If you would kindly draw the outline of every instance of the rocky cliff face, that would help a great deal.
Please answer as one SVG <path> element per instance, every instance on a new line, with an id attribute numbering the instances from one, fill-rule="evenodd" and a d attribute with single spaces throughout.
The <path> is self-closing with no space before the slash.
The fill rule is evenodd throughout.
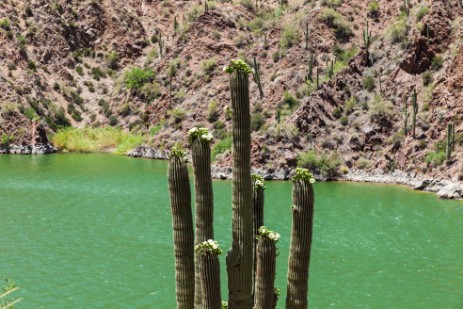
<path id="1" fill-rule="evenodd" d="M 292 170 L 301 154 L 306 154 L 304 162 L 329 177 L 331 172 L 324 164 L 333 163 L 334 170 L 345 171 L 359 169 L 389 172 L 396 170 L 450 179 L 462 177 L 460 160 L 462 135 L 461 100 L 463 53 L 461 38 L 463 8 L 455 1 L 410 1 L 410 7 L 404 7 L 402 1 L 341 0 L 289 1 L 288 5 L 280 6 L 280 1 L 254 1 L 207 1 L 207 8 L 202 1 L 116 1 L 112 0 L 92 1 L 20 1 L 7 0 L 0 3 L 0 101 L 0 132 L 3 144 L 31 145 L 35 143 L 32 131 L 52 133 L 65 126 L 120 126 L 124 129 L 152 134 L 150 146 L 162 152 L 174 143 L 186 144 L 186 132 L 194 125 L 202 125 L 213 129 L 222 148 L 217 147 L 216 166 L 225 170 L 230 164 L 227 140 L 230 131 L 228 81 L 221 69 L 231 58 L 242 57 L 252 63 L 253 57 L 259 62 L 264 95 L 262 99 L 255 83 L 251 86 L 253 121 L 253 165 L 264 172 Z M 446 128 L 449 122 L 455 123 L 455 146 L 450 160 L 445 159 Z M 416 138 L 412 137 L 412 91 L 415 87 L 417 94 Z M 371 43 L 367 51 L 363 39 L 368 20 Z M 312 73 L 309 77 L 309 63 L 312 58 Z M 409 132 L 403 134 L 406 121 Z M 313 150 L 319 157 L 311 157 Z"/>

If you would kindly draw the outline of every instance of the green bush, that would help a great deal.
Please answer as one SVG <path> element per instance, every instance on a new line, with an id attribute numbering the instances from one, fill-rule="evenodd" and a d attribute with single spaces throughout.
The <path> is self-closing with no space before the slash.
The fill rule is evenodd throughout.
<path id="1" fill-rule="evenodd" d="M 213 58 L 209 59 L 208 59 L 201 62 L 201 69 L 203 70 L 204 74 L 211 74 L 214 70 L 216 67 L 216 60 Z"/>
<path id="2" fill-rule="evenodd" d="M 357 168 L 360 169 L 366 169 L 370 167 L 371 163 L 371 161 L 365 158 L 360 158 L 359 160 L 358 158 L 357 164 Z"/>
<path id="3" fill-rule="evenodd" d="M 323 8 L 320 14 L 321 21 L 334 30 L 337 38 L 341 40 L 346 41 L 353 35 L 350 23 L 347 22 L 342 15 L 335 10 L 331 8 Z"/>
<path id="4" fill-rule="evenodd" d="M 316 174 L 320 174 L 325 177 L 332 178 L 336 176 L 339 172 L 339 168 L 341 164 L 341 160 L 336 152 L 322 153 L 318 153 L 314 150 L 310 150 L 302 153 L 298 156 L 298 166 L 303 167 L 308 169 L 312 172 Z"/>
<path id="5" fill-rule="evenodd" d="M 391 102 L 384 99 L 381 95 L 377 94 L 378 95 L 375 95 L 374 99 L 370 108 L 370 116 L 372 120 L 379 119 L 384 119 L 388 118 L 388 119 L 392 117 L 393 107 L 392 103 Z"/>
<path id="6" fill-rule="evenodd" d="M 341 5 L 342 1 L 340 0 L 322 0 L 321 3 L 323 6 L 327 6 L 332 8 L 335 7 L 339 7 Z"/>
<path id="7" fill-rule="evenodd" d="M 0 28 L 1 28 L 8 31 L 9 29 L 10 31 L 10 20 L 7 18 L 5 18 L 0 20 Z"/>
<path id="8" fill-rule="evenodd" d="M 439 70 L 443 65 L 443 58 L 439 55 L 435 55 L 432 60 L 432 68 L 435 70 Z"/>
<path id="9" fill-rule="evenodd" d="M 84 74 L 83 68 L 80 66 L 76 66 L 76 67 L 75 69 L 77 73 L 81 76 L 85 75 Z"/>
<path id="10" fill-rule="evenodd" d="M 426 86 L 430 85 L 433 81 L 433 77 L 431 72 L 428 71 L 426 72 L 422 75 L 423 85 Z"/>
<path id="11" fill-rule="evenodd" d="M 392 44 L 393 43 L 399 43 L 403 41 L 406 37 L 407 33 L 406 15 L 402 14 L 395 22 L 390 25 L 386 31 L 388 37 Z"/>
<path id="12" fill-rule="evenodd" d="M 335 107 L 333 111 L 333 116 L 337 119 L 339 119 L 342 115 L 342 111 L 340 107 Z"/>
<path id="13" fill-rule="evenodd" d="M 207 120 L 212 123 L 213 122 L 217 121 L 217 120 L 219 117 L 220 116 L 216 101 L 214 100 L 213 100 L 209 103 L 208 107 L 208 111 Z"/>
<path id="14" fill-rule="evenodd" d="M 366 90 L 370 92 L 374 90 L 375 88 L 375 82 L 374 77 L 370 76 L 367 76 L 363 81 L 363 88 Z"/>
<path id="15" fill-rule="evenodd" d="M 342 116 L 340 119 L 340 121 L 341 125 L 346 126 L 348 125 L 348 117 L 346 116 Z"/>
<path id="16" fill-rule="evenodd" d="M 109 125 L 113 127 L 117 125 L 118 121 L 117 117 L 113 115 L 112 114 L 109 118 Z"/>
<path id="17" fill-rule="evenodd" d="M 147 68 L 143 69 L 136 67 L 135 67 L 128 71 L 126 72 L 124 76 L 124 82 L 126 86 L 126 88 L 131 90 L 137 93 L 140 91 L 145 84 L 150 83 L 155 79 L 155 72 L 151 69 Z"/>
<path id="18" fill-rule="evenodd" d="M 260 113 L 256 113 L 251 116 L 251 128 L 253 131 L 257 131 L 265 124 L 265 120 L 264 116 Z"/>
<path id="19" fill-rule="evenodd" d="M 91 70 L 91 72 L 93 76 L 94 79 L 98 81 L 102 78 L 105 78 L 106 76 L 106 74 L 98 67 L 93 67 Z"/>
<path id="20" fill-rule="evenodd" d="M 118 65 L 118 63 L 119 57 L 116 51 L 112 51 L 111 53 L 107 54 L 106 58 L 108 67 L 112 69 L 117 69 Z"/>
<path id="21" fill-rule="evenodd" d="M 212 159 L 214 160 L 217 155 L 223 153 L 228 150 L 231 150 L 232 146 L 232 137 L 230 136 L 220 140 L 212 147 L 211 154 Z"/>
<path id="22" fill-rule="evenodd" d="M 284 28 L 280 39 L 279 46 L 280 48 L 285 50 L 286 49 L 291 48 L 291 47 L 299 42 L 300 38 L 298 31 L 294 26 L 290 25 L 289 25 Z"/>
<path id="23" fill-rule="evenodd" d="M 434 151 L 427 153 L 427 154 L 425 158 L 425 162 L 429 164 L 432 163 L 435 165 L 442 165 L 446 159 L 446 155 L 445 151 Z"/>
<path id="24" fill-rule="evenodd" d="M 378 1 L 374 0 L 372 0 L 369 5 L 368 9 L 371 16 L 378 16 L 380 9 L 380 7 Z"/>
<path id="25" fill-rule="evenodd" d="M 416 20 L 417 22 L 421 21 L 422 18 L 429 13 L 429 8 L 425 5 L 418 7 L 418 9 L 416 15 Z"/>

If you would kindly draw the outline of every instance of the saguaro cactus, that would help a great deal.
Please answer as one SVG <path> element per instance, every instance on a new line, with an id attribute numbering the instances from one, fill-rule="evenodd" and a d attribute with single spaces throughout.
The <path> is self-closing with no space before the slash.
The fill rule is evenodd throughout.
<path id="1" fill-rule="evenodd" d="M 191 204 L 191 194 L 187 166 L 184 152 L 173 147 L 170 157 L 168 171 L 168 179 L 171 205 L 174 236 L 174 247 L 176 275 L 176 292 L 177 308 L 190 309 L 194 309 L 194 295 L 195 291 L 194 282 L 194 253 L 193 255 L 194 241 L 193 224 Z"/>
<path id="2" fill-rule="evenodd" d="M 305 24 L 304 36 L 305 38 L 305 49 L 308 50 L 309 48 L 308 49 L 309 33 L 309 26 L 307 21 Z"/>
<path id="3" fill-rule="evenodd" d="M 198 128 L 196 127 L 189 130 L 188 136 L 190 144 L 192 148 L 192 158 L 195 183 L 196 227 L 196 235 L 195 244 L 214 238 L 213 227 L 213 196 L 211 172 L 211 156 L 210 143 L 212 140 L 212 135 L 207 128 Z M 200 274 L 198 256 L 196 254 L 195 277 L 195 299 L 196 307 L 201 306 L 201 296 L 202 292 L 200 282 Z"/>
<path id="4" fill-rule="evenodd" d="M 163 54 L 164 43 L 162 39 L 162 35 L 163 34 L 159 33 L 159 38 L 158 42 L 160 54 L 160 58 L 162 58 Z"/>
<path id="5" fill-rule="evenodd" d="M 286 305 L 286 309 L 304 309 L 308 307 L 307 295 L 308 291 L 309 266 L 312 237 L 314 205 L 314 195 L 312 185 L 315 181 L 311 173 L 305 169 L 297 168 L 296 173 L 292 180 L 294 184 L 292 195 L 293 201 L 292 212 L 293 216 L 288 267 L 288 279 Z"/>
<path id="6" fill-rule="evenodd" d="M 367 52 L 368 53 L 369 53 L 369 49 L 371 42 L 371 31 L 369 31 L 369 24 L 367 19 L 366 23 L 366 27 L 363 32 L 363 36 L 364 46 Z"/>
<path id="7" fill-rule="evenodd" d="M 174 33 L 176 34 L 177 31 L 179 26 L 177 19 L 177 16 L 174 16 Z"/>
<path id="8" fill-rule="evenodd" d="M 252 308 L 253 241 L 252 224 L 252 191 L 250 165 L 251 136 L 248 74 L 252 73 L 252 69 L 242 60 L 232 60 L 225 70 L 230 76 L 230 82 L 232 113 L 233 164 L 232 197 L 232 244 L 226 259 L 227 264 L 229 295 L 229 309 L 239 308 L 246 309 Z"/>
<path id="9" fill-rule="evenodd" d="M 203 309 L 218 309 L 222 308 L 220 277 L 220 266 L 218 257 L 222 252 L 217 242 L 210 239 L 195 246 L 195 250 L 199 255 L 202 292 L 202 303 L 201 307 L 196 307 Z"/>
<path id="10" fill-rule="evenodd" d="M 416 137 L 416 120 L 418 111 L 418 107 L 416 90 L 414 87 L 412 95 L 412 135 L 414 140 Z"/>
<path id="11" fill-rule="evenodd" d="M 410 9 L 409 2 L 408 0 L 404 0 L 404 7 L 407 17 L 409 16 Z"/>
<path id="12" fill-rule="evenodd" d="M 404 135 L 407 136 L 408 134 L 408 121 L 409 115 L 407 103 L 407 99 L 404 99 L 403 115 L 404 129 Z"/>
<path id="13" fill-rule="evenodd" d="M 307 84 L 310 80 L 311 83 L 313 80 L 312 76 L 313 70 L 313 62 L 314 58 L 313 57 L 313 53 L 310 53 L 309 61 L 308 66 L 308 73 L 306 77 L 305 76 L 305 81 Z"/>
<path id="14" fill-rule="evenodd" d="M 256 255 L 257 263 L 255 287 L 254 309 L 267 309 L 274 308 L 276 304 L 275 301 L 275 289 L 274 285 L 275 281 L 276 257 L 277 254 L 276 249 L 276 243 L 279 239 L 280 235 L 279 234 L 269 230 L 265 226 L 259 227 L 258 236 L 257 253 Z"/>
<path id="15" fill-rule="evenodd" d="M 260 98 L 263 99 L 264 95 L 262 86 L 261 82 L 260 67 L 259 63 L 257 61 L 255 56 L 254 55 L 253 61 L 253 65 L 254 69 L 253 74 L 253 79 L 254 81 L 257 85 L 259 90 Z"/>
<path id="16" fill-rule="evenodd" d="M 317 66 L 316 73 L 316 84 L 317 90 L 320 89 L 320 80 L 319 78 L 320 70 Z"/>
<path id="17" fill-rule="evenodd" d="M 447 128 L 447 135 L 446 154 L 446 160 L 449 161 L 451 157 L 451 154 L 454 148 L 455 140 L 454 124 L 451 122 L 449 122 Z"/>
<path id="18" fill-rule="evenodd" d="M 254 278 L 253 282 L 255 282 L 256 265 L 257 261 L 256 256 L 257 251 L 256 249 L 258 240 L 257 237 L 259 234 L 259 228 L 264 225 L 264 187 L 265 181 L 263 177 L 257 174 L 251 174 L 252 182 L 253 191 L 252 189 L 253 210 L 253 224 L 254 246 Z"/>

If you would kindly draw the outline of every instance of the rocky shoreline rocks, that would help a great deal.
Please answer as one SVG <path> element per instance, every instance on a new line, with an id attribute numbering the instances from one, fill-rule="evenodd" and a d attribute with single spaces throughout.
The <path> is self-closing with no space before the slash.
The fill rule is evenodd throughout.
<path id="1" fill-rule="evenodd" d="M 429 179 L 422 175 L 397 170 L 391 173 L 385 173 L 381 170 L 366 171 L 352 169 L 347 174 L 341 175 L 334 179 L 328 179 L 335 181 L 342 181 L 365 182 L 391 184 L 398 184 L 407 186 L 417 190 L 437 193 L 439 198 L 450 199 L 463 199 L 463 183 L 459 182 L 455 182 L 445 179 Z M 256 173 L 263 176 L 265 180 L 281 180 L 279 181 L 289 180 L 294 172 L 294 168 L 283 167 L 278 169 L 252 168 L 252 173 Z M 169 152 L 165 150 L 156 150 L 150 147 L 140 146 L 128 153 L 129 157 L 140 157 L 154 159 L 159 159 L 168 160 Z M 229 180 L 232 178 L 232 167 L 227 167 L 211 166 L 212 179 Z M 322 181 L 327 180 L 319 175 L 315 175 L 317 179 Z"/>
<path id="2" fill-rule="evenodd" d="M 13 145 L 4 146 L 0 146 L 0 154 L 9 154 L 28 155 L 32 154 L 33 155 L 40 155 L 47 154 L 56 153 L 58 150 L 50 144 L 46 144 L 24 145 L 17 145 L 11 144 Z"/>

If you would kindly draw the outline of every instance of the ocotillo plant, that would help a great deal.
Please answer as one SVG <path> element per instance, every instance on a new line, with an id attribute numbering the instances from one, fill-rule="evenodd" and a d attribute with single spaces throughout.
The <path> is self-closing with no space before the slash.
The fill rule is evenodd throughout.
<path id="1" fill-rule="evenodd" d="M 195 244 L 214 238 L 213 227 L 213 196 L 211 172 L 211 155 L 210 144 L 212 140 L 212 135 L 207 128 L 198 128 L 196 127 L 189 130 L 188 137 L 192 150 L 192 156 L 194 176 L 195 192 L 196 226 L 196 235 Z M 198 256 L 196 254 L 195 277 L 195 299 L 196 307 L 200 307 L 201 297 L 202 291 L 200 283 L 200 276 Z"/>
<path id="2" fill-rule="evenodd" d="M 252 73 L 251 67 L 241 60 L 231 60 L 230 64 L 223 69 L 230 75 L 230 82 L 232 113 L 233 168 L 232 192 L 232 244 L 226 259 L 227 264 L 229 295 L 229 309 L 247 309 L 252 308 L 253 239 L 252 226 L 252 191 L 250 165 L 251 136 L 248 74 Z"/>
<path id="3" fill-rule="evenodd" d="M 195 246 L 195 251 L 199 254 L 202 294 L 202 303 L 201 307 L 197 307 L 195 308 L 210 309 L 218 309 L 222 308 L 220 278 L 220 266 L 218 257 L 222 252 L 217 242 L 210 239 Z"/>
<path id="4" fill-rule="evenodd" d="M 303 31 L 305 39 L 305 49 L 308 50 L 309 33 L 309 26 L 307 21 L 305 24 L 305 30 Z"/>
<path id="5" fill-rule="evenodd" d="M 264 191 L 265 181 L 263 177 L 257 174 L 251 174 L 252 181 L 252 185 L 253 191 L 252 190 L 253 210 L 253 225 L 254 247 L 254 278 L 253 282 L 255 282 L 256 264 L 257 261 L 256 256 L 257 237 L 259 233 L 259 228 L 264 225 Z"/>
<path id="6" fill-rule="evenodd" d="M 414 87 L 412 95 L 412 135 L 414 140 L 416 137 L 416 120 L 418 111 L 418 107 L 416 90 Z"/>
<path id="7" fill-rule="evenodd" d="M 404 102 L 403 113 L 404 131 L 404 135 L 407 136 L 408 134 L 408 121 L 409 115 L 407 103 L 407 99 L 405 97 Z"/>
<path id="8" fill-rule="evenodd" d="M 257 85 L 259 90 L 260 98 L 263 99 L 264 95 L 262 86 L 261 82 L 260 67 L 259 63 L 258 63 L 256 58 L 254 55 L 253 62 L 253 79 L 254 81 Z"/>
<path id="9" fill-rule="evenodd" d="M 312 237 L 314 205 L 314 195 L 312 185 L 315 181 L 311 173 L 305 169 L 297 168 L 292 180 L 294 184 L 292 194 L 293 201 L 292 212 L 293 219 L 291 230 L 291 237 L 288 268 L 288 279 L 286 305 L 286 309 L 306 309 L 308 305 L 307 299 L 309 271 L 310 256 Z"/>
<path id="10" fill-rule="evenodd" d="M 366 26 L 366 27 L 363 32 L 363 36 L 364 46 L 367 52 L 367 54 L 369 53 L 369 49 L 371 42 L 371 31 L 369 31 L 369 24 L 367 19 Z"/>
<path id="11" fill-rule="evenodd" d="M 190 309 L 194 309 L 194 295 L 195 291 L 194 280 L 194 256 L 193 252 L 194 244 L 193 221 L 192 216 L 190 184 L 184 151 L 173 148 L 171 151 L 168 169 L 168 180 L 172 213 L 172 218 L 174 235 L 174 247 L 176 278 L 176 292 L 177 308 Z"/>
<path id="12" fill-rule="evenodd" d="M 451 157 L 452 150 L 454 149 L 455 140 L 454 125 L 452 122 L 449 122 L 447 128 L 447 135 L 446 154 L 446 160 L 449 161 Z"/>
<path id="13" fill-rule="evenodd" d="M 277 248 L 276 250 L 276 243 L 279 239 L 280 235 L 268 229 L 264 226 L 259 228 L 257 238 L 258 240 L 256 258 L 257 262 L 254 301 L 254 309 L 266 309 L 275 308 L 276 302 L 274 305 L 274 290 Z"/>

